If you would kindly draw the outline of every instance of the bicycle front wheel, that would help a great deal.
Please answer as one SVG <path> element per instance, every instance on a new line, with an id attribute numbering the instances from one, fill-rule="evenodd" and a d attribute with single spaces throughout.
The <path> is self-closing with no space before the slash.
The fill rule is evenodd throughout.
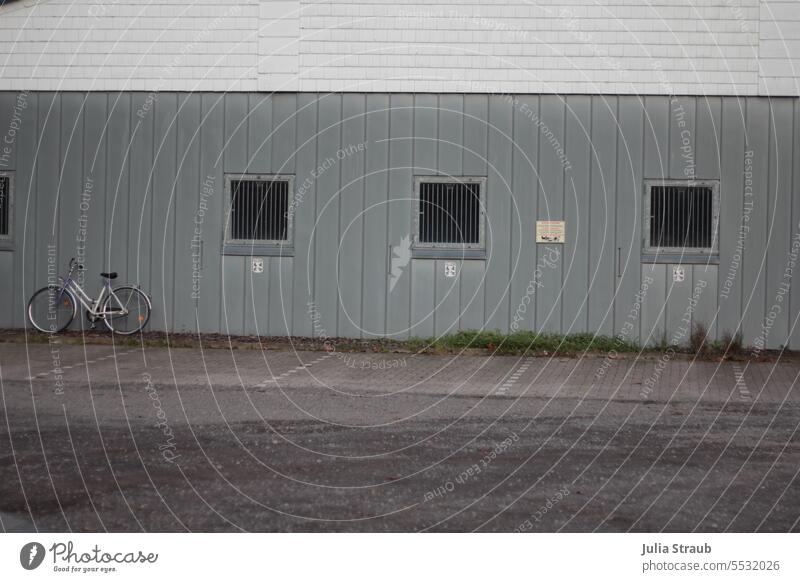
<path id="1" fill-rule="evenodd" d="M 151 310 L 149 299 L 142 291 L 135 287 L 115 287 L 104 301 L 102 310 L 104 323 L 108 329 L 114 333 L 125 335 L 129 335 L 139 332 L 148 322 Z"/>
<path id="2" fill-rule="evenodd" d="M 77 303 L 71 292 L 58 285 L 50 285 L 39 290 L 34 294 L 29 302 L 27 311 L 28 319 L 32 326 L 43 333 L 57 333 L 67 328 L 77 313 Z"/>

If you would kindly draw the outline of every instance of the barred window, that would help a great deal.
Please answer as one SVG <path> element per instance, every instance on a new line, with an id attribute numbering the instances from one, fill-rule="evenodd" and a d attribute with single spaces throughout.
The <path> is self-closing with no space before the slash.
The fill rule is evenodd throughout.
<path id="1" fill-rule="evenodd" d="M 415 248 L 442 249 L 482 249 L 484 245 L 484 198 L 485 178 L 424 178 L 420 177 L 416 181 L 415 196 L 416 200 L 415 211 Z"/>
<path id="2" fill-rule="evenodd" d="M 654 253 L 662 252 L 673 253 L 717 253 L 718 221 L 719 211 L 718 188 L 716 182 L 662 181 L 647 182 L 645 198 L 645 252 Z"/>
<path id="3" fill-rule="evenodd" d="M 226 231 L 226 250 L 235 250 L 238 246 L 244 251 L 247 247 L 282 246 L 290 245 L 292 219 L 290 209 L 292 201 L 292 181 L 290 177 L 282 176 L 250 175 L 231 175 L 226 178 L 226 187 L 228 195 L 228 217 Z"/>

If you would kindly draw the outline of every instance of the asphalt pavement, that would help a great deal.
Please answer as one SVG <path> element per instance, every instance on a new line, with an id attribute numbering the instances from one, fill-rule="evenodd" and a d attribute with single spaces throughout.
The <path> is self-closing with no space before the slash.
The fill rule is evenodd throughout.
<path id="1" fill-rule="evenodd" d="M 800 531 L 800 392 L 796 385 L 800 362 L 700 362 L 674 357 L 622 358 L 531 358 L 453 355 L 138 348 L 55 344 L 0 343 L 0 386 L 3 423 L 0 429 L 0 522 L 6 531 L 738 531 Z"/>

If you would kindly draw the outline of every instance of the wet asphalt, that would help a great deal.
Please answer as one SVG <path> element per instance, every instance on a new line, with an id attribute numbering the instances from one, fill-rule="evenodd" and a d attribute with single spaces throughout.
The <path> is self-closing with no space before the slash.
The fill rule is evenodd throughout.
<path id="1" fill-rule="evenodd" d="M 394 354 L 357 354 L 347 357 L 316 352 L 139 349 L 96 346 L 0 344 L 2 425 L 0 431 L 0 521 L 6 531 L 580 531 L 800 531 L 800 397 L 794 384 L 800 365 L 790 362 L 746 364 L 672 361 L 656 376 L 657 362 L 645 360 L 562 359 Z"/>

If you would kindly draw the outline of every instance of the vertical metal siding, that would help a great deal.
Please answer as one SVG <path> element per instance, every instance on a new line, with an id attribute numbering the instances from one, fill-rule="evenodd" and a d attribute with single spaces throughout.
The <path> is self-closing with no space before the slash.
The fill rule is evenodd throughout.
<path id="1" fill-rule="evenodd" d="M 24 307 L 32 294 L 36 290 L 34 278 L 37 263 L 33 241 L 38 233 L 38 229 L 33 227 L 35 223 L 28 224 L 31 215 L 35 214 L 37 202 L 36 163 L 36 153 L 40 137 L 38 119 L 39 93 L 33 93 L 26 97 L 28 114 L 22 121 L 13 145 L 15 165 L 15 176 L 14 227 L 13 277 L 14 303 L 17 307 L 13 309 L 13 325 L 19 327 L 25 325 Z M 10 107 L 3 115 L 4 119 L 10 120 L 13 114 L 13 101 L 9 100 L 5 103 Z"/>
<path id="2" fill-rule="evenodd" d="M 701 179 L 720 180 L 721 175 L 722 121 L 722 99 L 715 97 L 698 99 L 695 110 L 695 136 L 696 176 Z M 694 320 L 705 325 L 711 338 L 720 338 L 721 309 L 719 312 L 719 295 L 718 290 L 720 270 L 717 265 L 695 265 L 693 275 L 696 283 L 702 280 L 707 284 L 706 290 L 700 298 L 693 315 Z M 713 234 L 719 243 L 719 231 Z M 723 219 L 721 205 L 719 221 Z M 720 185 L 720 199 L 723 194 L 721 183 Z"/>
<path id="3" fill-rule="evenodd" d="M 235 93 L 224 96 L 225 117 L 224 122 L 224 139 L 222 156 L 224 172 L 232 175 L 247 173 L 249 169 L 248 130 L 249 95 Z M 222 266 L 221 297 L 222 319 L 220 328 L 223 333 L 234 333 L 245 328 L 245 312 L 248 308 L 247 295 L 247 278 L 250 267 L 242 257 L 222 255 L 220 259 Z M 223 220 L 230 220 L 227 207 Z M 209 233 L 209 240 L 214 241 L 214 233 Z M 216 240 L 221 240 L 221 233 Z"/>
<path id="4" fill-rule="evenodd" d="M 791 246 L 791 238 L 799 232 L 792 223 L 792 153 L 793 137 L 792 124 L 783 122 L 793 117 L 793 103 L 788 100 L 777 100 L 772 103 L 769 121 L 770 125 L 768 187 L 764 197 L 767 201 L 767 258 L 765 280 L 767 293 L 765 307 L 768 317 L 775 305 L 780 312 L 771 325 L 770 331 L 766 339 L 766 347 L 773 349 L 786 345 L 790 326 L 789 315 L 788 294 L 784 295 L 780 286 L 787 282 L 786 273 L 788 257 L 787 252 Z"/>
<path id="5" fill-rule="evenodd" d="M 486 96 L 478 95 L 463 95 L 463 115 L 461 121 L 461 140 L 457 142 L 461 147 L 460 165 L 462 176 L 486 176 L 487 126 L 485 122 L 488 109 L 488 100 Z M 459 328 L 464 329 L 479 329 L 484 326 L 486 261 L 478 260 L 464 260 L 460 266 L 460 274 L 458 278 L 459 290 Z M 446 135 L 450 131 L 443 127 L 440 131 Z"/>
<path id="6" fill-rule="evenodd" d="M 63 162 L 59 182 L 60 211 L 58 218 L 58 256 L 61 264 L 71 256 L 78 256 L 78 244 L 81 198 L 85 185 L 82 175 L 83 171 L 83 109 L 84 95 L 78 94 L 63 95 L 61 101 L 60 132 L 61 154 Z M 78 327 L 81 323 L 75 322 L 74 327 Z"/>
<path id="7" fill-rule="evenodd" d="M 310 336 L 313 332 L 312 322 L 307 313 L 309 297 L 313 291 L 314 251 L 316 240 L 311 237 L 315 228 L 317 183 L 313 180 L 306 181 L 315 169 L 317 156 L 318 98 L 317 94 L 300 94 L 297 99 L 295 159 L 297 179 L 295 180 L 296 190 L 303 189 L 303 200 L 296 199 L 293 221 L 295 254 L 288 269 L 292 278 L 291 282 L 283 282 L 284 286 L 292 289 L 291 298 L 271 302 L 271 309 L 286 309 L 286 315 L 273 318 L 274 329 L 285 329 L 280 335 L 288 335 L 290 332 L 301 336 Z M 276 320 L 283 325 L 276 324 Z"/>
<path id="8" fill-rule="evenodd" d="M 399 246 L 405 237 L 411 234 L 411 198 L 413 190 L 413 149 L 412 138 L 414 130 L 414 106 L 413 96 L 408 94 L 391 94 L 390 99 L 388 194 L 388 245 Z M 406 265 L 394 288 L 387 292 L 386 325 L 387 336 L 402 338 L 411 335 L 420 335 L 419 330 L 411 328 L 411 281 L 413 277 L 412 265 L 416 262 L 412 260 L 411 264 Z"/>
<path id="9" fill-rule="evenodd" d="M 719 304 L 719 318 L 717 328 L 720 337 L 726 333 L 736 334 L 740 330 L 742 287 L 742 267 L 734 268 L 741 260 L 742 253 L 738 248 L 742 223 L 745 155 L 747 148 L 745 141 L 746 99 L 723 99 L 721 119 L 721 152 L 720 189 L 721 205 L 720 229 Z"/>
<path id="10" fill-rule="evenodd" d="M 642 186 L 644 179 L 644 164 L 643 141 L 645 121 L 642 98 L 633 96 L 619 97 L 619 124 L 620 138 L 617 144 L 616 201 L 616 233 L 613 276 L 615 283 L 614 306 L 614 329 L 618 333 L 625 329 L 624 340 L 640 341 L 640 323 L 636 317 L 642 306 L 637 298 L 641 288 L 640 276 L 642 217 Z M 592 220 L 587 211 L 581 216 L 586 220 Z M 580 172 L 576 163 L 573 172 Z"/>
<path id="11" fill-rule="evenodd" d="M 500 329 L 507 328 L 511 306 L 510 296 L 511 241 L 509 235 L 511 228 L 512 172 L 513 144 L 513 109 L 508 100 L 501 96 L 490 96 L 488 105 L 487 172 L 485 204 L 492 210 L 486 214 L 486 233 L 485 237 L 487 258 L 486 265 L 484 312 L 485 325 L 487 329 Z"/>
<path id="12" fill-rule="evenodd" d="M 119 242 L 129 240 L 128 219 L 130 198 L 129 185 L 129 170 L 131 139 L 131 93 L 121 93 L 111 95 L 109 99 L 110 108 L 107 131 L 109 137 L 106 153 L 106 173 L 109 178 L 105 193 L 107 198 L 105 222 L 108 227 L 105 243 L 105 270 L 117 270 L 128 273 L 127 256 L 127 245 Z M 179 179 L 177 173 L 169 177 L 170 183 L 177 185 Z M 178 279 L 169 281 L 170 292 L 174 292 L 174 285 Z M 176 123 L 176 129 L 182 125 Z M 175 318 L 171 323 L 175 325 Z"/>
<path id="13" fill-rule="evenodd" d="M 273 95 L 262 107 L 266 110 L 271 101 L 271 127 L 266 135 L 259 133 L 258 129 L 250 125 L 248 131 L 251 142 L 258 143 L 265 155 L 262 160 L 251 150 L 250 170 L 262 173 L 292 174 L 297 173 L 298 137 L 298 121 L 308 110 L 298 113 L 301 105 L 296 94 L 282 93 Z M 262 309 L 267 315 L 266 331 L 259 334 L 280 336 L 291 335 L 295 305 L 304 306 L 305 292 L 296 299 L 294 291 L 294 259 L 287 257 L 265 257 L 265 274 L 249 274 L 253 279 L 252 288 L 261 290 L 252 294 L 253 310 Z M 298 220 L 292 222 L 292 238 L 297 253 L 308 248 L 307 242 L 299 243 L 297 232 Z M 310 198 L 297 209 L 297 216 L 311 216 L 314 208 L 309 208 Z"/>
<path id="14" fill-rule="evenodd" d="M 337 291 L 340 299 L 338 306 L 339 335 L 350 337 L 360 337 L 363 328 L 362 319 L 362 281 L 365 269 L 363 251 L 364 223 L 363 211 L 365 202 L 364 195 L 365 151 L 358 149 L 358 145 L 365 142 L 365 95 L 349 94 L 344 96 L 343 109 L 341 161 L 340 195 L 341 200 L 339 222 L 340 240 L 337 245 L 338 253 Z"/>
<path id="15" fill-rule="evenodd" d="M 319 171 L 316 180 L 316 221 L 312 235 L 315 244 L 313 294 L 309 297 L 304 289 L 301 296 L 306 302 L 312 303 L 319 316 L 319 332 L 331 337 L 337 336 L 339 308 L 338 279 L 338 263 L 340 232 L 340 211 L 341 199 L 339 195 L 341 166 L 337 163 L 327 163 L 328 169 Z M 320 97 L 318 105 L 317 148 L 317 166 L 324 169 L 327 160 L 335 160 L 337 151 L 341 148 L 342 114 L 342 106 L 343 94 L 329 94 Z"/>
<path id="16" fill-rule="evenodd" d="M 593 99 L 592 120 L 592 141 L 593 149 L 590 169 L 591 173 L 589 220 L 587 225 L 590 234 L 589 239 L 589 275 L 588 300 L 589 329 L 608 335 L 614 334 L 613 304 L 615 292 L 615 276 L 614 265 L 616 252 L 615 229 L 617 143 L 618 131 L 617 99 L 613 97 L 599 97 Z M 544 212 L 540 207 L 539 216 L 544 216 Z M 540 148 L 546 146 L 540 143 Z"/>
<path id="17" fill-rule="evenodd" d="M 151 318 L 154 328 L 172 330 L 174 322 L 175 252 L 175 189 L 177 173 L 178 146 L 177 133 L 179 96 L 176 94 L 165 94 L 159 96 L 150 115 L 154 116 L 155 129 L 154 138 L 154 159 L 152 172 L 153 202 L 151 215 L 153 239 L 151 253 L 151 286 L 148 290 L 153 298 L 153 314 Z M 117 177 L 109 173 L 106 181 L 109 185 L 115 182 Z M 89 277 L 96 272 L 97 266 L 89 265 Z M 106 265 L 110 262 L 104 252 L 103 257 Z M 107 137 L 109 142 L 115 139 L 110 133 Z M 100 188 L 98 198 L 103 198 L 103 190 Z M 188 261 L 188 257 L 180 256 L 180 261 Z M 123 241 L 117 241 L 113 244 L 127 244 Z M 227 286 L 230 279 L 226 278 L 224 282 Z M 97 221 L 92 228 L 102 223 Z"/>
<path id="18" fill-rule="evenodd" d="M 202 180 L 200 176 L 201 95 L 195 93 L 180 96 L 178 101 L 176 146 L 177 150 L 176 163 L 177 163 L 175 185 L 173 190 L 175 198 L 172 211 L 175 215 L 173 244 L 174 278 L 172 284 L 174 312 L 172 329 L 179 332 L 190 332 L 196 329 L 196 305 L 191 301 L 194 265 L 191 259 L 191 243 L 194 232 L 194 218 Z M 127 266 L 126 272 L 130 272 L 131 268 Z"/>
<path id="19" fill-rule="evenodd" d="M 800 99 L 795 99 L 793 103 L 793 118 L 794 122 L 792 126 L 793 143 L 791 199 L 792 233 L 794 238 L 794 230 L 800 218 L 800 198 L 797 194 L 800 190 Z M 800 285 L 794 284 L 791 288 L 789 296 L 788 316 L 790 347 L 796 349 L 800 344 Z M 791 242 L 788 246 L 791 250 Z"/>
<path id="20" fill-rule="evenodd" d="M 533 95 L 522 95 L 518 97 L 518 105 L 513 112 L 513 129 L 512 190 L 515 194 L 512 199 L 512 211 L 510 227 L 510 264 L 511 268 L 510 303 L 511 320 L 517 319 L 516 327 L 520 330 L 532 330 L 535 326 L 536 311 L 534 302 L 527 303 L 521 308 L 534 272 L 536 261 L 536 247 L 530 244 L 531 228 L 535 225 L 538 196 L 538 133 L 533 126 L 528 112 L 536 112 L 538 108 L 538 97 Z"/>
<path id="21" fill-rule="evenodd" d="M 769 147 L 771 131 L 770 122 L 770 103 L 767 99 L 747 100 L 747 114 L 746 125 L 747 147 L 754 152 L 752 173 L 753 187 L 753 196 L 748 199 L 752 202 L 752 210 L 748 224 L 750 228 L 742 258 L 742 328 L 744 345 L 751 345 L 760 334 L 765 314 L 767 295 L 766 285 L 768 217 L 771 213 L 767 207 L 768 199 Z"/>
<path id="22" fill-rule="evenodd" d="M 365 201 L 363 220 L 364 228 L 362 299 L 363 333 L 365 337 L 381 337 L 385 332 L 389 266 L 387 225 L 390 207 L 388 203 L 389 131 L 389 96 L 368 94 L 366 98 L 366 140 L 364 189 Z"/>
<path id="23" fill-rule="evenodd" d="M 37 110 L 39 130 L 42 134 L 35 156 L 36 165 L 35 170 L 37 189 L 37 198 L 34 212 L 28 216 L 28 225 L 35 230 L 36 235 L 30 238 L 28 242 L 34 251 L 34 264 L 46 267 L 35 269 L 32 287 L 37 288 L 47 284 L 47 271 L 48 245 L 57 245 L 59 233 L 57 216 L 59 208 L 60 144 L 60 122 L 61 104 L 58 95 L 53 93 L 43 93 L 40 100 L 40 106 Z"/>
<path id="24" fill-rule="evenodd" d="M 222 307 L 221 303 L 222 285 L 222 264 L 219 245 L 214 243 L 222 237 L 223 227 L 226 216 L 223 206 L 224 196 L 223 152 L 225 116 L 224 101 L 220 94 L 202 94 L 202 124 L 200 138 L 200 177 L 201 184 L 209 180 L 211 194 L 206 198 L 207 209 L 199 226 L 203 242 L 199 289 L 197 301 L 198 315 L 198 327 L 201 332 L 212 332 L 222 329 Z M 196 217 L 199 207 L 200 201 L 195 194 L 192 206 Z"/>
<path id="25" fill-rule="evenodd" d="M 437 168 L 438 111 L 438 100 L 436 95 L 426 94 L 412 95 L 413 107 L 413 125 L 412 154 L 413 168 L 409 168 L 408 172 L 414 175 L 435 175 Z M 411 298 L 409 331 L 407 335 L 426 337 L 434 335 L 437 315 L 435 307 L 437 295 L 437 261 L 413 259 L 410 266 Z M 409 234 L 408 223 L 410 213 L 403 223 L 404 234 Z M 410 190 L 404 196 L 409 197 Z M 400 208 L 391 210 L 395 213 Z"/>
<path id="26" fill-rule="evenodd" d="M 248 96 L 248 127 L 247 136 L 248 140 L 247 153 L 248 157 L 247 161 L 248 173 L 259 173 L 262 168 L 273 167 L 272 160 L 272 153 L 273 109 L 274 105 L 273 96 L 254 93 Z"/>
<path id="27" fill-rule="evenodd" d="M 138 283 L 145 289 L 151 290 L 151 256 L 153 245 L 152 226 L 153 185 L 152 181 L 154 129 L 154 117 L 149 115 L 142 117 L 135 114 L 145 106 L 147 95 L 142 93 L 134 93 L 131 102 L 133 133 L 130 151 L 130 185 L 128 223 L 129 240 L 136 242 L 128 246 L 127 270 L 126 277 L 129 281 Z M 80 176 L 80 184 L 72 193 L 79 196 L 85 186 L 81 163 L 77 162 L 76 166 Z M 90 205 L 94 203 L 96 197 L 102 194 L 93 188 L 88 192 Z M 80 146 L 77 151 L 78 156 L 84 156 Z M 84 98 L 82 94 L 75 95 Z"/>
<path id="28" fill-rule="evenodd" d="M 559 154 L 555 149 L 564 147 L 565 108 L 561 97 L 554 95 L 545 95 L 541 97 L 538 117 L 542 124 L 537 130 L 539 142 L 538 170 L 540 187 L 538 220 L 562 220 L 564 216 L 564 168 Z M 563 270 L 564 260 L 562 246 L 557 247 L 562 256 L 555 262 L 555 266 L 550 266 L 552 255 L 548 250 L 552 245 L 539 244 L 537 248 L 537 262 L 541 269 L 540 285 L 536 293 L 536 328 L 548 332 L 559 332 L 562 326 L 562 300 Z M 608 223 L 610 229 L 613 229 L 613 217 Z"/>
<path id="29" fill-rule="evenodd" d="M 586 96 L 571 96 L 567 98 L 564 141 L 565 154 L 575 168 L 565 173 L 564 188 L 564 219 L 568 227 L 569 235 L 563 247 L 563 257 L 562 328 L 569 333 L 584 332 L 587 327 L 587 307 L 585 290 L 588 282 L 588 256 L 579 250 L 588 246 L 589 164 L 591 145 L 589 139 L 591 122 L 590 117 L 591 98 Z"/>

